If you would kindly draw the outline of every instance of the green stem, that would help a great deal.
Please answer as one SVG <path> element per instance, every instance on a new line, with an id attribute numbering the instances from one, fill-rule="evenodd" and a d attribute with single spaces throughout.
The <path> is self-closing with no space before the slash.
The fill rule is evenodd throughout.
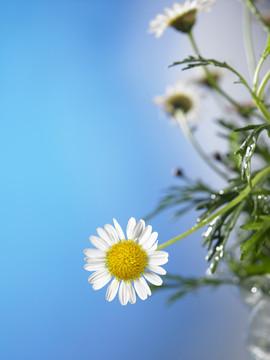
<path id="1" fill-rule="evenodd" d="M 259 109 L 262 113 L 265 116 L 266 120 L 270 122 L 270 114 L 266 106 L 259 100 L 255 98 L 253 98 L 254 102 Z"/>
<path id="2" fill-rule="evenodd" d="M 180 240 L 193 233 L 207 224 L 216 218 L 232 208 L 238 204 L 244 199 L 245 199 L 250 192 L 253 187 L 267 175 L 270 171 L 270 166 L 268 166 L 257 174 L 252 181 L 252 188 L 248 185 L 240 194 L 229 203 L 221 209 L 196 225 L 187 231 L 180 235 L 158 246 L 157 250 L 160 250 L 179 241 Z"/>
<path id="3" fill-rule="evenodd" d="M 262 55 L 260 60 L 255 70 L 253 81 L 253 89 L 255 94 L 257 94 L 257 90 L 259 77 L 259 73 L 262 65 L 265 60 L 265 57 Z"/>
<path id="4" fill-rule="evenodd" d="M 259 74 L 262 66 L 264 62 L 270 53 L 270 33 L 269 33 L 265 49 L 256 68 L 254 75 L 253 84 L 253 92 L 252 96 L 254 102 L 257 107 L 269 122 L 270 122 L 270 114 L 267 108 L 264 104 L 263 99 L 263 91 L 266 84 L 269 79 L 270 75 L 269 72 L 266 74 L 259 87 L 259 90 L 258 88 Z"/>
<path id="5" fill-rule="evenodd" d="M 192 132 L 189 127 L 185 116 L 181 111 L 177 111 L 175 117 L 176 121 L 182 130 L 185 135 L 194 147 L 198 153 L 211 168 L 216 172 L 223 178 L 228 179 L 228 178 L 227 174 L 223 172 L 217 167 L 216 167 L 214 163 L 210 161 L 210 160 L 194 137 Z"/>
<path id="6" fill-rule="evenodd" d="M 222 89 L 220 88 L 215 80 L 207 68 L 207 66 L 203 66 L 205 73 L 209 82 L 214 89 L 218 92 L 231 103 L 238 109 L 243 113 L 245 113 L 247 112 L 246 108 L 242 106 L 238 103 L 232 98 Z M 200 53 L 193 36 L 191 32 L 191 30 L 188 34 L 190 41 L 196 55 L 200 58 L 202 58 L 201 57 Z"/>
<path id="7" fill-rule="evenodd" d="M 270 78 L 270 70 L 269 70 L 264 77 L 260 84 L 258 91 L 258 95 L 259 99 L 262 99 L 263 97 L 263 92 L 265 87 L 267 83 Z"/>
<path id="8" fill-rule="evenodd" d="M 249 9 L 243 3 L 243 35 L 247 60 L 248 66 L 249 71 L 251 79 L 253 78 L 255 72 L 256 66 L 256 60 L 253 43 L 252 37 L 251 24 L 251 15 Z"/>
<path id="9" fill-rule="evenodd" d="M 256 7 L 254 3 L 254 0 L 246 0 L 246 4 L 250 10 L 254 15 L 261 23 L 262 24 L 264 29 L 266 32 L 270 32 L 270 26 L 267 24 L 266 23 L 262 16 Z"/>
<path id="10" fill-rule="evenodd" d="M 259 73 L 264 62 L 268 56 L 270 52 L 270 35 L 269 33 L 268 37 L 264 52 L 263 53 L 261 56 L 260 60 L 257 66 L 254 74 L 253 85 L 253 89 L 256 96 L 257 96 L 258 81 L 259 77 Z"/>

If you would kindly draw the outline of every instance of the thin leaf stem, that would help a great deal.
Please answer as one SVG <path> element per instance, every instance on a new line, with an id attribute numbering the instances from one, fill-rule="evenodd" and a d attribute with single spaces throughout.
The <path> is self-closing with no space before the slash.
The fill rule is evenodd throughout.
<path id="1" fill-rule="evenodd" d="M 250 192 L 253 187 L 267 175 L 270 171 L 270 165 L 259 172 L 254 178 L 251 183 L 252 183 L 252 188 L 248 185 L 242 192 L 229 203 L 221 209 L 216 212 L 187 231 L 172 239 L 160 245 L 159 245 L 157 249 L 160 250 L 177 242 L 201 228 L 216 218 L 232 208 L 238 204 L 244 199 L 245 199 Z"/>
<path id="2" fill-rule="evenodd" d="M 257 96 L 257 92 L 259 76 L 259 73 L 264 62 L 268 56 L 270 52 L 270 35 L 269 33 L 268 37 L 264 52 L 263 53 L 261 56 L 260 60 L 257 66 L 254 74 L 253 85 L 253 89 L 256 96 Z"/>
<path id="3" fill-rule="evenodd" d="M 265 75 L 261 82 L 259 87 L 258 90 L 258 95 L 259 99 L 262 99 L 263 97 L 263 92 L 266 85 L 270 78 L 270 69 Z"/>
<path id="4" fill-rule="evenodd" d="M 203 66 L 205 73 L 209 82 L 213 88 L 217 91 L 225 98 L 231 103 L 238 109 L 243 113 L 247 112 L 246 111 L 245 107 L 242 106 L 238 103 L 231 97 L 222 89 L 220 88 L 215 80 L 207 68 L 207 66 Z M 198 48 L 194 38 L 191 32 L 192 31 L 188 32 L 189 39 L 196 55 L 200 58 L 201 58 L 201 56 Z"/>
<path id="5" fill-rule="evenodd" d="M 197 152 L 210 167 L 223 178 L 228 179 L 228 175 L 219 169 L 209 158 L 205 153 L 193 135 L 193 134 L 188 125 L 186 118 L 182 112 L 183 111 L 177 111 L 175 117 L 175 119 L 178 124 L 182 130 L 184 134 L 188 139 L 194 147 Z"/>
<path id="6" fill-rule="evenodd" d="M 270 53 L 270 33 L 269 33 L 265 49 L 263 53 L 255 71 L 253 83 L 254 88 L 254 92 L 253 99 L 255 104 L 268 121 L 270 122 L 270 114 L 267 108 L 264 103 L 263 98 L 263 91 L 270 77 L 270 71 L 268 71 L 266 75 L 264 77 L 258 88 L 259 73 L 264 62 Z"/>
<path id="7" fill-rule="evenodd" d="M 258 64 L 255 70 L 253 81 L 253 85 L 254 93 L 257 94 L 257 90 L 259 77 L 259 73 L 262 65 L 265 60 L 265 57 L 262 55 Z"/>
<path id="8" fill-rule="evenodd" d="M 265 21 L 260 13 L 254 3 L 254 0 L 246 0 L 246 4 L 247 6 L 254 15 L 261 23 L 263 27 L 266 32 L 270 32 L 270 27 Z"/>
<path id="9" fill-rule="evenodd" d="M 253 98 L 254 101 L 256 105 L 262 113 L 265 116 L 266 120 L 270 122 L 270 114 L 267 108 L 263 103 L 262 101 L 257 99 L 258 98 Z"/>

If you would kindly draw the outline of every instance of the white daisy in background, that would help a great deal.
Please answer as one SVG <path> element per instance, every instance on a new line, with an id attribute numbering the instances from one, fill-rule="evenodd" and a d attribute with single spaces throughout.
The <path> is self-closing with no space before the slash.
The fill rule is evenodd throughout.
<path id="1" fill-rule="evenodd" d="M 119 289 L 119 299 L 121 304 L 125 305 L 129 302 L 133 305 L 136 301 L 136 293 L 143 301 L 152 294 L 146 280 L 159 287 L 162 283 L 162 279 L 156 274 L 165 275 L 166 271 L 160 266 L 168 262 L 168 253 L 164 251 L 157 251 L 157 242 L 158 232 L 152 232 L 152 226 L 145 226 L 145 221 L 139 220 L 136 224 L 136 220 L 132 217 L 128 222 L 126 231 L 127 237 L 125 237 L 123 230 L 114 218 L 114 227 L 109 224 L 105 225 L 104 229 L 98 227 L 97 232 L 99 236 L 90 236 L 89 240 L 98 249 L 86 249 L 85 252 L 87 264 L 83 267 L 89 271 L 95 271 L 88 279 L 90 284 L 93 284 L 93 289 L 97 290 L 103 287 L 112 279 L 106 293 L 106 300 L 113 301 Z"/>
<path id="2" fill-rule="evenodd" d="M 155 19 L 150 22 L 150 26 L 149 33 L 156 33 L 156 38 L 160 37 L 168 26 L 172 27 L 179 31 L 186 33 L 190 31 L 196 20 L 196 12 L 206 12 L 210 11 L 216 0 L 194 0 L 190 1 L 188 0 L 183 4 L 175 3 L 171 9 L 167 8 L 164 8 L 165 14 L 158 14 Z"/>
<path id="3" fill-rule="evenodd" d="M 202 96 L 198 92 L 195 86 L 191 85 L 184 81 L 178 81 L 174 86 L 170 86 L 166 88 L 165 96 L 158 96 L 154 98 L 154 102 L 158 105 L 160 105 L 167 114 L 172 117 L 173 120 L 177 122 L 177 118 L 180 115 L 185 117 L 187 122 L 196 123 L 200 113 L 201 108 Z"/>
<path id="4" fill-rule="evenodd" d="M 197 67 L 193 70 L 195 70 L 194 74 L 193 81 L 199 85 L 202 85 L 209 88 L 212 88 L 212 85 L 207 76 L 204 68 L 202 67 Z M 221 80 L 223 76 L 224 78 L 225 71 L 219 67 L 212 65 L 207 65 L 206 67 L 210 75 L 215 82 L 215 83 L 219 83 Z"/>

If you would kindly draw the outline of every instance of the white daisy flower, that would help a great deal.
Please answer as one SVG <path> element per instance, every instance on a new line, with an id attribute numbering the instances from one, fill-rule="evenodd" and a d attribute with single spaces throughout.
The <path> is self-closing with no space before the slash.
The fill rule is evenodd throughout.
<path id="1" fill-rule="evenodd" d="M 157 242 L 158 232 L 152 232 L 152 226 L 145 226 L 145 221 L 139 220 L 136 224 L 136 220 L 132 217 L 128 222 L 126 231 L 127 237 L 125 237 L 124 233 L 118 222 L 114 219 L 114 227 L 109 224 L 105 225 L 104 229 L 98 227 L 97 232 L 99 236 L 90 236 L 89 240 L 98 249 L 86 249 L 85 252 L 87 264 L 83 267 L 89 271 L 95 271 L 88 279 L 94 290 L 102 289 L 110 280 L 111 282 L 107 289 L 106 296 L 106 300 L 113 301 L 119 289 L 119 299 L 121 304 L 125 305 L 129 302 L 133 305 L 136 301 L 136 293 L 143 301 L 152 294 L 146 280 L 154 285 L 159 286 L 162 284 L 162 279 L 156 274 L 165 275 L 166 271 L 160 266 L 168 262 L 168 253 L 164 251 L 157 251 Z"/>
<path id="2" fill-rule="evenodd" d="M 172 117 L 172 119 L 176 121 L 176 117 L 185 116 L 187 122 L 196 123 L 201 109 L 201 105 L 202 97 L 198 92 L 195 86 L 191 85 L 186 82 L 182 81 L 178 81 L 174 86 L 170 86 L 166 88 L 166 92 L 164 96 L 158 96 L 154 98 L 154 102 L 162 107 L 165 112 Z"/>
<path id="3" fill-rule="evenodd" d="M 196 12 L 208 12 L 215 3 L 215 0 L 194 0 L 190 1 L 188 0 L 183 4 L 175 3 L 172 9 L 164 8 L 165 14 L 158 14 L 155 19 L 150 22 L 150 26 L 149 33 L 156 33 L 156 38 L 160 37 L 168 26 L 172 27 L 179 31 L 186 33 L 190 31 L 196 20 Z"/>

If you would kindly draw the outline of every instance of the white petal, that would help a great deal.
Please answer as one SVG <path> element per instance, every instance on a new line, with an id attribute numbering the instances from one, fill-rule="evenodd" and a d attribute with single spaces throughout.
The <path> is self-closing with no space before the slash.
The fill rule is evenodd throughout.
<path id="1" fill-rule="evenodd" d="M 151 291 L 149 286 L 143 277 L 141 277 L 140 276 L 139 281 L 144 288 L 147 293 L 150 297 L 151 294 Z"/>
<path id="2" fill-rule="evenodd" d="M 136 296 L 135 291 L 131 283 L 127 283 L 127 287 L 129 294 L 129 301 L 132 305 L 133 304 L 136 302 Z"/>
<path id="3" fill-rule="evenodd" d="M 184 4 L 182 4 L 174 3 L 173 8 L 174 16 L 176 12 L 177 13 L 184 11 L 183 10 L 183 8 L 185 8 L 187 3 L 187 5 L 189 5 L 189 1 L 188 1 Z"/>
<path id="4" fill-rule="evenodd" d="M 100 237 L 94 236 L 90 236 L 90 238 L 89 239 L 92 244 L 97 248 L 101 250 L 106 250 L 110 247 L 109 246 L 104 240 L 99 238 Z"/>
<path id="5" fill-rule="evenodd" d="M 163 256 L 157 257 L 150 256 L 148 262 L 149 266 L 156 265 L 163 265 L 167 263 L 168 262 L 168 258 L 166 257 L 161 257 Z"/>
<path id="6" fill-rule="evenodd" d="M 111 246 L 112 244 L 113 246 L 113 242 L 111 238 L 105 230 L 101 228 L 98 228 L 97 230 L 98 234 L 100 237 L 101 238 L 104 240 L 105 240 L 106 243 Z"/>
<path id="7" fill-rule="evenodd" d="M 106 300 L 110 302 L 111 301 L 114 299 L 117 293 L 119 286 L 119 280 L 115 279 L 114 278 L 108 287 L 106 294 Z"/>
<path id="8" fill-rule="evenodd" d="M 134 239 L 134 240 L 140 236 L 143 231 L 145 227 L 145 223 L 142 219 L 138 221 L 135 227 L 132 235 L 132 239 Z"/>
<path id="9" fill-rule="evenodd" d="M 112 225 L 108 224 L 106 224 L 105 227 L 104 227 L 107 233 L 110 237 L 112 240 L 114 244 L 118 242 L 119 240 L 119 238 L 116 231 Z"/>
<path id="10" fill-rule="evenodd" d="M 103 250 L 95 249 L 91 249 L 89 248 L 84 250 L 84 254 L 89 258 L 93 258 L 91 259 L 98 258 L 105 258 L 106 256 L 105 252 Z"/>
<path id="11" fill-rule="evenodd" d="M 148 252 L 149 262 L 148 260 L 149 265 L 162 265 L 168 262 L 168 253 L 164 251 L 155 251 L 153 252 Z"/>
<path id="12" fill-rule="evenodd" d="M 152 226 L 148 225 L 144 230 L 139 239 L 139 244 L 142 245 L 150 238 L 152 230 Z"/>
<path id="13" fill-rule="evenodd" d="M 168 8 L 164 8 L 164 11 L 168 17 L 173 17 L 175 14 L 173 10 Z"/>
<path id="14" fill-rule="evenodd" d="M 136 225 L 136 221 L 135 218 L 131 217 L 128 222 L 126 231 L 127 235 L 127 239 L 132 239 L 132 237 L 135 225 Z"/>
<path id="15" fill-rule="evenodd" d="M 121 304 L 122 305 L 126 305 L 129 299 L 129 294 L 128 289 L 126 285 L 126 282 L 122 281 L 120 285 L 119 292 L 119 300 Z"/>
<path id="16" fill-rule="evenodd" d="M 146 249 L 148 253 L 153 252 L 157 249 L 158 245 L 158 242 L 155 242 L 152 246 L 152 247 Z"/>
<path id="17" fill-rule="evenodd" d="M 98 280 L 102 278 L 103 277 L 107 276 L 107 274 L 109 274 L 108 270 L 106 269 L 102 269 L 104 270 L 99 270 L 90 275 L 88 279 L 89 283 L 93 283 Z"/>
<path id="18" fill-rule="evenodd" d="M 197 0 L 196 3 L 196 7 L 197 7 L 199 11 L 207 12 L 211 10 L 211 7 L 215 4 L 215 0 Z"/>
<path id="19" fill-rule="evenodd" d="M 144 242 L 145 243 L 141 246 L 146 250 L 147 250 L 151 248 L 156 241 L 158 236 L 158 233 L 157 232 L 153 232 L 150 236 L 148 240 Z"/>
<path id="20" fill-rule="evenodd" d="M 125 239 L 125 236 L 123 231 L 121 227 L 117 221 L 116 219 L 113 219 L 114 224 L 116 231 L 118 235 L 121 240 Z"/>
<path id="21" fill-rule="evenodd" d="M 105 263 L 103 259 L 94 259 L 96 260 L 90 259 L 90 262 L 84 265 L 85 270 L 90 271 L 94 271 L 103 269 L 104 271 L 105 267 Z"/>
<path id="22" fill-rule="evenodd" d="M 161 36 L 167 27 L 169 25 L 167 24 L 168 16 L 159 14 L 158 14 L 155 19 L 150 21 L 150 27 L 148 31 L 148 32 L 152 33 L 156 33 L 156 36 L 157 38 Z"/>
<path id="23" fill-rule="evenodd" d="M 139 297 L 143 300 L 145 300 L 147 297 L 147 293 L 145 289 L 139 281 L 140 280 L 134 280 L 134 287 Z"/>
<path id="24" fill-rule="evenodd" d="M 160 277 L 152 272 L 145 271 L 144 276 L 146 279 L 147 280 L 154 285 L 159 286 L 161 285 L 163 281 L 162 280 Z"/>
<path id="25" fill-rule="evenodd" d="M 168 252 L 160 250 L 152 252 L 148 252 L 149 256 L 160 257 L 160 256 L 167 257 L 169 256 Z"/>
<path id="26" fill-rule="evenodd" d="M 92 287 L 94 290 L 98 290 L 105 286 L 111 279 L 111 275 L 109 274 L 106 275 L 101 278 L 102 279 L 97 280 L 94 282 Z"/>
<path id="27" fill-rule="evenodd" d="M 147 268 L 152 271 L 160 275 L 164 275 L 166 274 L 166 270 L 159 266 L 155 265 L 148 265 Z"/>

